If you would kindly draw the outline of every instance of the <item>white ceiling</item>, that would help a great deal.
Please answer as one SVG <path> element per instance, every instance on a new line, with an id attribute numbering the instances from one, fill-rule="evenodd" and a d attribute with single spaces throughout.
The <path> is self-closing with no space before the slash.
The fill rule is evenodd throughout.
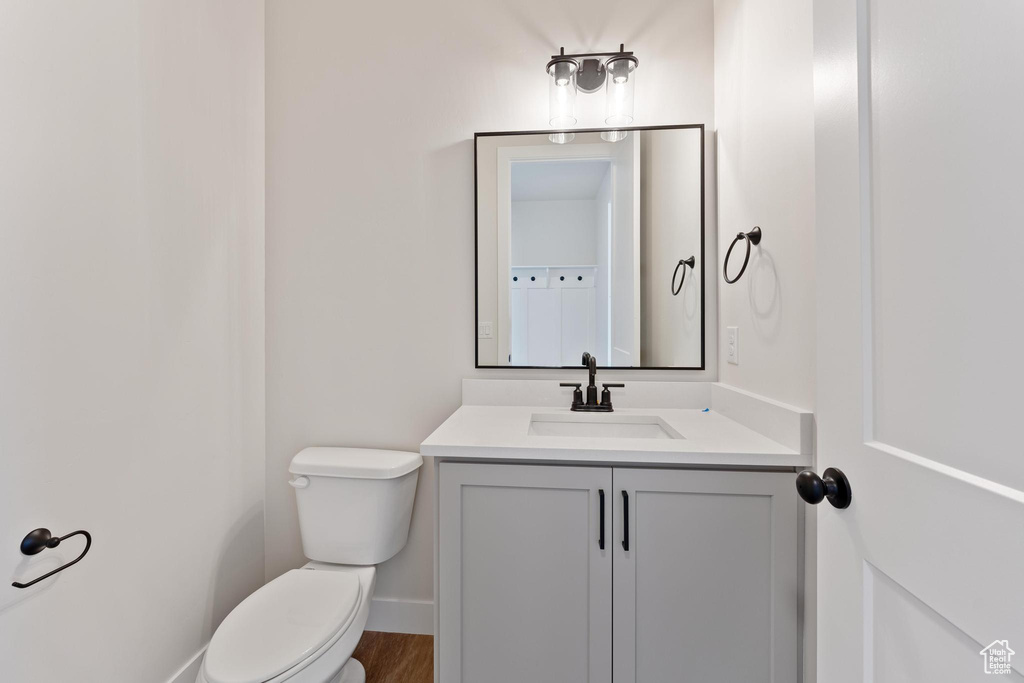
<path id="1" fill-rule="evenodd" d="M 610 166 L 609 160 L 559 160 L 520 162 L 513 163 L 511 170 L 511 201 L 586 200 L 596 198 L 602 182 Z"/>

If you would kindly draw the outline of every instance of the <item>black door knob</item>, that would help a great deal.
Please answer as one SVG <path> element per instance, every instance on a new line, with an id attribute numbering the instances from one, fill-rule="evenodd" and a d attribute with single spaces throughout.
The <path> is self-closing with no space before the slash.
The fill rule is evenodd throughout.
<path id="1" fill-rule="evenodd" d="M 796 481 L 796 487 L 801 499 L 810 504 L 817 504 L 827 498 L 834 507 L 841 509 L 849 508 L 852 498 L 852 491 L 848 479 L 841 470 L 834 468 L 827 468 L 821 477 L 811 470 L 805 470 L 798 474 Z"/>

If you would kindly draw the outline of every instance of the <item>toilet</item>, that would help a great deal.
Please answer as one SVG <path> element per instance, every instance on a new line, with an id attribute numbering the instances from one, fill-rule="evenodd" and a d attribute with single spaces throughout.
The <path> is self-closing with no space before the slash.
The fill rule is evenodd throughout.
<path id="1" fill-rule="evenodd" d="M 310 562 L 271 581 L 241 602 L 218 627 L 204 656 L 196 683 L 364 683 L 366 674 L 361 664 L 351 657 L 366 625 L 375 583 L 376 565 L 394 556 L 407 542 L 421 456 L 415 453 L 368 449 L 316 447 L 301 450 L 290 463 L 291 486 L 295 488 L 303 552 Z"/>

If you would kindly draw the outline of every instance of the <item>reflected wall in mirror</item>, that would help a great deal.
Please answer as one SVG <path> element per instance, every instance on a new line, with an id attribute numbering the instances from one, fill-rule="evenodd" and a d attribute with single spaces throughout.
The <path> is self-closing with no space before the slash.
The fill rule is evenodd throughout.
<path id="1" fill-rule="evenodd" d="M 547 132 L 479 133 L 476 137 L 476 338 L 476 367 L 580 367 L 583 351 L 594 354 L 602 367 L 704 369 L 704 129 L 703 124 L 601 131 L 577 131 L 568 143 L 554 144 Z"/>

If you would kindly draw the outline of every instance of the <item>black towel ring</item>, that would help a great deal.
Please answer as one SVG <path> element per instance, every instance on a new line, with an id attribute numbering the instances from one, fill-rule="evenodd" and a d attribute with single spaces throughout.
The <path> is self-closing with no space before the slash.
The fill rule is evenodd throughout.
<path id="1" fill-rule="evenodd" d="M 23 555 L 35 555 L 48 548 L 55 548 L 63 541 L 73 536 L 80 535 L 84 536 L 86 540 L 85 548 L 77 558 L 27 583 L 12 582 L 12 586 L 21 589 L 27 588 L 68 568 L 83 559 L 90 549 L 92 540 L 89 532 L 82 530 L 75 531 L 60 537 L 53 537 L 48 529 L 39 528 L 29 532 L 21 542 L 20 549 Z"/>
<path id="2" fill-rule="evenodd" d="M 751 245 L 759 245 L 762 236 L 760 227 L 755 226 L 752 231 L 747 233 L 739 232 L 728 249 L 723 267 L 723 275 L 726 283 L 732 284 L 738 281 L 744 273 L 749 261 L 751 249 Z M 742 266 L 735 278 L 730 279 L 728 275 L 728 265 L 731 254 L 735 245 L 742 239 L 746 240 L 746 251 Z"/>
<path id="3" fill-rule="evenodd" d="M 672 277 L 672 294 L 677 295 L 681 290 L 685 279 L 686 271 L 684 266 L 688 266 L 692 270 L 695 266 L 695 256 L 692 256 L 687 259 L 679 260 Z M 676 277 L 681 267 L 683 270 L 683 274 L 677 287 L 676 283 Z"/>

